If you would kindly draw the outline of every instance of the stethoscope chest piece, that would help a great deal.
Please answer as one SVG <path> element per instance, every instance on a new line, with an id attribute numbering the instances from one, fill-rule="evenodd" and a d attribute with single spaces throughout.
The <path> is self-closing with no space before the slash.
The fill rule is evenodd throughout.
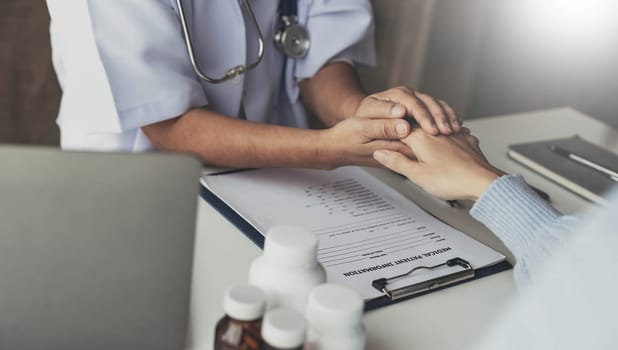
<path id="1" fill-rule="evenodd" d="M 236 66 L 229 69 L 219 76 L 211 77 L 205 71 L 201 69 L 198 63 L 197 57 L 183 4 L 183 0 L 176 0 L 180 19 L 184 36 L 185 43 L 191 63 L 196 74 L 199 78 L 207 82 L 216 84 L 235 79 L 258 66 L 264 57 L 264 42 L 262 33 L 258 22 L 250 4 L 250 0 L 240 0 L 244 6 L 257 34 L 257 58 L 250 64 Z M 274 36 L 275 46 L 288 57 L 295 59 L 305 57 L 310 49 L 310 36 L 308 30 L 297 22 L 297 0 L 280 0 L 279 5 L 279 29 Z"/>
<path id="2" fill-rule="evenodd" d="M 303 26 L 297 23 L 294 17 L 290 16 L 283 16 L 282 19 L 283 23 L 283 27 L 275 33 L 274 39 L 276 47 L 280 50 L 288 57 L 296 59 L 305 57 L 307 55 L 310 48 L 310 36 L 308 30 Z"/>

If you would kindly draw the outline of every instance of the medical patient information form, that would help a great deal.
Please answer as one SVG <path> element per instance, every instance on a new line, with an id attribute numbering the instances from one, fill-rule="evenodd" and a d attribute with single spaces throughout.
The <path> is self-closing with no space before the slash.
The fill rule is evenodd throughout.
<path id="1" fill-rule="evenodd" d="M 456 257 L 464 258 L 475 269 L 491 266 L 506 260 L 504 256 L 433 217 L 398 192 L 358 167 L 343 167 L 332 171 L 301 169 L 261 169 L 233 172 L 222 175 L 207 175 L 202 178 L 202 184 L 256 229 L 263 234 L 273 226 L 283 224 L 303 226 L 319 236 L 318 260 L 326 268 L 329 282 L 342 283 L 354 288 L 367 300 L 384 296 L 381 292 L 372 286 L 372 281 L 405 273 L 418 266 L 434 266 Z M 404 278 L 399 278 L 390 285 L 392 289 L 449 274 L 459 267 L 446 267 L 441 269 L 421 270 Z"/>

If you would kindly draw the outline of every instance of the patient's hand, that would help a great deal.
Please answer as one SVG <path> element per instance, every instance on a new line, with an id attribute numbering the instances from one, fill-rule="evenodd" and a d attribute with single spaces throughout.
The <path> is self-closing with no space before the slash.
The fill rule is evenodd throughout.
<path id="1" fill-rule="evenodd" d="M 374 158 L 385 166 L 404 175 L 430 193 L 444 199 L 469 199 L 476 200 L 489 186 L 496 179 L 504 174 L 490 164 L 480 150 L 478 139 L 470 134 L 468 129 L 463 128 L 462 132 L 447 136 L 441 135 L 433 136 L 416 128 L 409 136 L 402 141 L 414 150 L 417 160 L 411 160 L 401 153 L 385 150 L 374 152 Z"/>

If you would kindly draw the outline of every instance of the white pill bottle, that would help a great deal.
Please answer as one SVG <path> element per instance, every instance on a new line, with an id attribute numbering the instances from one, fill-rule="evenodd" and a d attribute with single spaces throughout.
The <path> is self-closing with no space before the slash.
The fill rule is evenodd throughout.
<path id="1" fill-rule="evenodd" d="M 259 287 L 267 294 L 267 309 L 280 308 L 289 308 L 303 314 L 305 313 L 308 295 L 312 289 L 326 281 L 326 272 L 317 260 L 318 237 L 309 230 L 295 226 L 282 225 L 276 226 L 269 230 L 266 236 L 263 253 L 251 263 L 249 274 L 249 284 Z"/>
<path id="2" fill-rule="evenodd" d="M 303 350 L 306 336 L 306 321 L 303 315 L 293 310 L 280 308 L 280 309 L 271 310 L 266 313 L 263 321 L 261 333 L 263 340 L 261 350 Z"/>
<path id="3" fill-rule="evenodd" d="M 308 322 L 308 336 L 305 350 L 364 350 L 366 337 L 363 319 L 364 302 L 359 293 L 348 287 L 335 284 L 324 284 L 315 288 L 310 292 L 305 316 Z"/>

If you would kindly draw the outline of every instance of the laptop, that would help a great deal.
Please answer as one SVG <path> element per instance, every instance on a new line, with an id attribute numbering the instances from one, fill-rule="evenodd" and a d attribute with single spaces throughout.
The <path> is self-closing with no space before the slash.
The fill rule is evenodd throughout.
<path id="1" fill-rule="evenodd" d="M 184 348 L 187 329 L 195 227 L 201 165 L 195 158 L 183 155 L 155 153 L 145 154 L 127 154 L 68 152 L 47 148 L 0 146 L 0 349 L 13 350 L 78 350 L 129 350 L 179 350 Z"/>

